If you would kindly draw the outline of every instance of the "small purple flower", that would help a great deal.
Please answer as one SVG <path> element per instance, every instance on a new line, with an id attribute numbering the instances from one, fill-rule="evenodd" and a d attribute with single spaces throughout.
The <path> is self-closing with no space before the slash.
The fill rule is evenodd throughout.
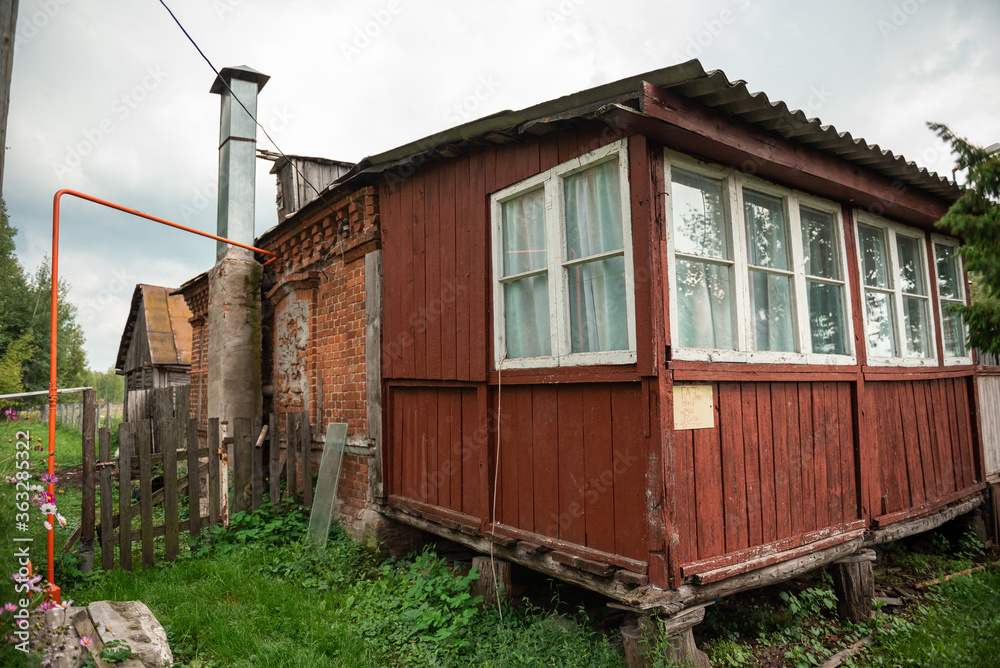
<path id="1" fill-rule="evenodd" d="M 90 648 L 93 644 L 93 639 L 88 636 L 82 636 L 79 641 L 80 647 Z"/>
<path id="2" fill-rule="evenodd" d="M 5 611 L 13 612 L 17 610 L 17 606 L 13 603 L 11 602 L 7 602 L 3 607 Z"/>
<path id="3" fill-rule="evenodd" d="M 41 475 L 41 482 L 46 485 L 54 485 L 58 482 L 58 478 L 55 474 L 45 473 Z"/>

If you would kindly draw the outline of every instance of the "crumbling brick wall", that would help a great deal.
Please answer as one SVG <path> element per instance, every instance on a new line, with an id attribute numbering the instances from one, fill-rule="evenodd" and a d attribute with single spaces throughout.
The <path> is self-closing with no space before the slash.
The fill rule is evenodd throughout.
<path id="1" fill-rule="evenodd" d="M 313 470 L 317 470 L 326 426 L 334 421 L 348 423 L 348 448 L 342 467 L 337 506 L 342 524 L 358 533 L 365 532 L 366 510 L 370 509 L 368 474 L 374 452 L 367 425 L 365 325 L 366 321 L 365 254 L 379 248 L 377 190 L 369 186 L 328 200 L 315 202 L 290 217 L 259 240 L 260 247 L 277 252 L 281 259 L 267 268 L 263 310 L 265 319 L 264 384 L 271 386 L 269 411 L 279 413 L 308 411 L 314 436 Z"/>

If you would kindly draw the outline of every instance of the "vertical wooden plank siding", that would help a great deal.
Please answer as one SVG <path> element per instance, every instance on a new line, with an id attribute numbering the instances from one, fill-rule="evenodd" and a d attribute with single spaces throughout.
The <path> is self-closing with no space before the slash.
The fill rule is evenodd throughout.
<path id="1" fill-rule="evenodd" d="M 179 550 L 179 522 L 177 464 L 177 449 L 182 440 L 181 422 L 175 418 L 163 418 L 161 422 L 160 433 L 163 438 L 162 446 L 163 460 L 163 486 L 164 498 L 163 502 L 165 534 L 164 541 L 164 558 L 168 561 L 172 561 L 177 557 Z"/>
<path id="2" fill-rule="evenodd" d="M 584 421 L 582 396 L 579 391 L 569 387 L 559 387 L 557 394 L 559 460 L 560 464 L 559 479 L 559 539 L 585 545 L 585 525 L 583 515 L 585 507 L 584 491 L 585 465 L 581 450 L 584 439 L 583 427 Z"/>
<path id="3" fill-rule="evenodd" d="M 451 163 L 455 201 L 454 209 L 455 255 L 454 266 L 455 270 L 454 301 L 453 307 L 456 327 L 456 337 L 451 351 L 456 363 L 455 379 L 464 381 L 471 380 L 472 336 L 482 337 L 489 336 L 492 330 L 482 314 L 474 313 L 471 307 L 471 266 L 476 261 L 471 255 L 471 242 L 473 223 L 478 221 L 472 201 L 479 202 L 478 206 L 487 206 L 477 200 L 473 200 L 473 179 L 470 170 L 473 159 L 466 157 Z M 480 189 L 480 193 L 485 197 L 485 190 Z M 477 174 L 478 179 L 482 179 L 482 174 Z"/>
<path id="4" fill-rule="evenodd" d="M 533 387 L 525 386 L 516 394 L 513 406 L 517 440 L 512 445 L 517 450 L 516 463 L 517 507 L 518 527 L 530 531 L 535 531 L 534 516 L 534 469 L 535 465 L 533 423 Z"/>
<path id="5" fill-rule="evenodd" d="M 672 533 L 676 538 L 674 559 L 680 564 L 697 559 L 697 503 L 696 498 L 697 478 L 683 473 L 693 469 L 694 432 L 690 430 L 681 430 L 674 433 L 673 440 L 674 469 L 677 473 L 674 480 L 673 490 L 671 495 L 676 517 L 689 519 L 675 523 Z M 689 520 L 693 517 L 695 522 Z"/>
<path id="6" fill-rule="evenodd" d="M 832 524 L 828 511 L 828 500 L 829 494 L 827 472 L 827 450 L 830 427 L 829 420 L 831 416 L 825 383 L 813 383 L 812 388 L 813 425 L 812 425 L 814 488 L 815 527 L 822 527 Z"/>
<path id="7" fill-rule="evenodd" d="M 796 477 L 789 469 L 789 458 L 787 433 L 789 416 L 787 408 L 786 386 L 782 383 L 771 383 L 771 431 L 773 442 L 774 485 L 775 493 L 776 539 L 783 539 L 792 536 L 791 521 L 791 491 L 790 481 Z"/>
<path id="8" fill-rule="evenodd" d="M 132 455 L 135 450 L 135 443 L 136 423 L 121 422 L 119 426 L 119 456 L 118 460 L 119 480 L 119 565 L 123 570 L 132 571 L 131 523 L 131 469 Z M 110 492 L 107 498 L 111 499 Z"/>
<path id="9" fill-rule="evenodd" d="M 746 483 L 747 509 L 747 530 L 749 545 L 763 545 L 761 479 L 760 458 L 757 427 L 758 416 L 756 398 L 756 386 L 752 383 L 742 383 L 741 387 L 742 413 L 743 458 Z"/>
<path id="10" fill-rule="evenodd" d="M 425 295 L 422 305 L 422 316 L 420 320 L 425 330 L 424 335 L 426 342 L 426 373 L 423 378 L 443 379 L 442 330 L 440 314 L 441 298 L 441 225 L 440 212 L 441 206 L 439 185 L 442 168 L 438 163 L 427 168 L 425 173 L 424 250 L 425 274 Z"/>
<path id="11" fill-rule="evenodd" d="M 477 418 L 478 410 L 478 392 L 466 390 L 459 393 L 461 408 L 461 418 L 459 438 L 461 457 L 461 471 L 462 475 L 461 494 L 452 498 L 461 499 L 461 511 L 468 515 L 483 518 L 485 510 L 480 503 L 480 464 L 488 449 L 486 425 L 480 425 Z"/>
<path id="12" fill-rule="evenodd" d="M 1000 375 L 989 374 L 982 374 L 977 377 L 979 400 L 981 410 L 985 473 L 988 475 L 1000 472 Z"/>
<path id="13" fill-rule="evenodd" d="M 606 384 L 583 385 L 580 389 L 584 412 L 584 433 L 583 454 L 585 473 L 585 507 L 583 519 L 586 533 L 586 546 L 613 554 L 615 546 L 612 433 L 611 388 Z"/>
<path id="14" fill-rule="evenodd" d="M 973 463 L 975 445 L 967 396 L 967 385 L 962 378 L 955 378 L 899 382 L 866 382 L 866 392 L 871 393 L 873 405 L 881 407 L 872 417 L 876 433 L 882 438 L 880 448 L 882 463 L 879 482 L 885 498 L 885 506 L 878 514 L 892 513 L 939 500 L 968 487 L 975 482 Z"/>
<path id="15" fill-rule="evenodd" d="M 742 438 L 742 413 L 740 409 L 740 389 L 738 384 L 728 383 L 719 383 L 720 425 L 723 459 L 723 486 L 725 517 L 725 546 L 727 553 L 748 547 L 747 497 Z"/>
<path id="16" fill-rule="evenodd" d="M 533 438 L 533 454 L 534 464 L 532 493 L 534 497 L 532 509 L 533 513 L 533 524 L 537 532 L 550 536 L 558 536 L 559 518 L 559 465 L 558 412 L 551 408 L 558 405 L 557 387 L 549 385 L 540 385 L 532 388 L 532 395 L 540 409 L 531 411 L 531 427 Z"/>
<path id="17" fill-rule="evenodd" d="M 101 524 L 102 528 L 101 537 L 101 559 L 102 567 L 106 572 L 114 567 L 114 553 L 115 533 L 113 529 L 113 520 L 114 508 L 111 477 L 112 469 L 109 465 L 100 468 L 100 494 Z M 110 445 L 110 430 L 107 426 L 99 430 L 99 462 L 111 462 Z"/>
<path id="18" fill-rule="evenodd" d="M 681 499 L 678 505 L 681 521 L 676 530 L 682 540 L 677 550 L 682 564 L 711 558 L 855 520 L 859 514 L 856 495 L 853 433 L 848 426 L 853 416 L 849 383 L 719 382 L 716 402 L 718 419 L 714 429 L 680 430 L 673 434 L 678 471 L 690 470 L 691 476 L 679 475 L 678 494 L 692 495 L 693 500 Z M 690 507 L 690 516 L 682 514 Z M 694 460 L 689 462 L 689 448 Z"/>
<path id="19" fill-rule="evenodd" d="M 769 384 L 756 384 L 757 421 L 760 475 L 762 539 L 765 544 L 777 540 L 777 498 L 775 481 L 774 452 L 774 441 L 772 424 L 771 389 Z"/>
<path id="20" fill-rule="evenodd" d="M 707 554 L 716 555 L 725 553 L 725 524 L 722 459 L 718 411 L 715 410 L 715 428 L 693 430 L 694 456 L 693 480 L 697 481 L 695 489 L 695 516 L 697 520 L 697 554 Z M 716 386 L 713 393 L 718 395 Z M 718 407 L 717 395 L 715 405 Z"/>
<path id="21" fill-rule="evenodd" d="M 441 366 L 439 377 L 443 379 L 455 379 L 459 377 L 456 355 L 458 337 L 457 332 L 458 317 L 456 313 L 457 302 L 455 297 L 458 280 L 456 273 L 456 195 L 455 188 L 457 165 L 449 162 L 440 167 L 439 194 L 439 267 L 440 287 L 437 303 L 429 308 L 429 314 L 438 313 L 440 328 Z"/>
<path id="22" fill-rule="evenodd" d="M 639 561 L 646 561 L 648 554 L 646 539 L 648 518 L 642 509 L 646 507 L 647 448 L 651 438 L 645 433 L 643 424 L 648 408 L 648 395 L 643 384 L 614 385 L 611 389 L 611 406 L 612 426 L 611 441 L 613 452 L 611 490 L 614 506 L 614 553 Z"/>
<path id="23" fill-rule="evenodd" d="M 151 568 L 154 563 L 154 552 L 152 511 L 151 466 L 151 453 L 152 442 L 151 435 L 152 424 L 148 419 L 138 422 L 136 441 L 139 461 L 141 536 L 141 552 L 143 568 Z"/>

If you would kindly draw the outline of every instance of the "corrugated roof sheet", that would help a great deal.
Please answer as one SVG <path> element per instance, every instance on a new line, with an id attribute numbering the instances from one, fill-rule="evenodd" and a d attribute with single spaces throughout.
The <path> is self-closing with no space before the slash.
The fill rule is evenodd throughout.
<path id="1" fill-rule="evenodd" d="M 951 180 L 932 172 L 897 154 L 809 117 L 803 111 L 790 109 L 783 101 L 771 101 L 764 92 L 750 92 L 743 80 L 731 80 L 720 70 L 705 71 L 697 59 L 627 78 L 516 111 L 505 111 L 461 125 L 362 160 L 357 166 L 326 189 L 332 191 L 363 174 L 376 174 L 421 157 L 425 160 L 454 155 L 456 146 L 486 142 L 499 143 L 509 141 L 524 132 L 544 132 L 540 125 L 555 126 L 560 120 L 598 114 L 605 105 L 624 104 L 641 97 L 644 81 L 673 91 L 723 113 L 888 177 L 949 201 L 957 200 L 962 189 Z"/>

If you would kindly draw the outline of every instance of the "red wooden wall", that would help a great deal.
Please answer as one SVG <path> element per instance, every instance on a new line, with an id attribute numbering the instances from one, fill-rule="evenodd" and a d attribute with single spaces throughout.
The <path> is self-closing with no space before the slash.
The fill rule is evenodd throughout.
<path id="1" fill-rule="evenodd" d="M 383 377 L 390 379 L 485 381 L 492 365 L 490 209 L 488 194 L 622 138 L 617 131 L 597 123 L 530 140 L 476 148 L 468 155 L 387 176 L 380 185 L 380 208 L 383 257 Z"/>
<path id="2" fill-rule="evenodd" d="M 478 414 L 476 388 L 393 387 L 392 392 L 390 423 L 393 446 L 387 468 L 389 473 L 388 493 L 479 518 L 481 510 L 480 485 L 480 457 L 486 445 Z"/>
<path id="3" fill-rule="evenodd" d="M 878 480 L 881 493 L 881 507 L 874 505 L 874 512 L 885 515 L 945 499 L 981 480 L 982 476 L 977 474 L 972 421 L 967 377 L 902 382 L 869 382 L 865 384 L 865 391 L 872 418 L 872 427 L 879 454 Z"/>
<path id="4" fill-rule="evenodd" d="M 646 528 L 648 520 L 645 508 L 647 449 L 650 442 L 649 419 L 641 383 L 585 383 L 579 384 L 505 386 L 500 394 L 499 457 L 501 465 L 497 499 L 497 520 L 504 525 L 642 562 L 647 560 Z"/>
<path id="5" fill-rule="evenodd" d="M 716 428 L 675 431 L 674 435 L 675 466 L 680 473 L 677 485 L 677 560 L 683 565 L 789 539 L 827 527 L 848 524 L 860 518 L 856 490 L 851 388 L 849 383 L 817 382 L 724 382 L 715 384 Z"/>

